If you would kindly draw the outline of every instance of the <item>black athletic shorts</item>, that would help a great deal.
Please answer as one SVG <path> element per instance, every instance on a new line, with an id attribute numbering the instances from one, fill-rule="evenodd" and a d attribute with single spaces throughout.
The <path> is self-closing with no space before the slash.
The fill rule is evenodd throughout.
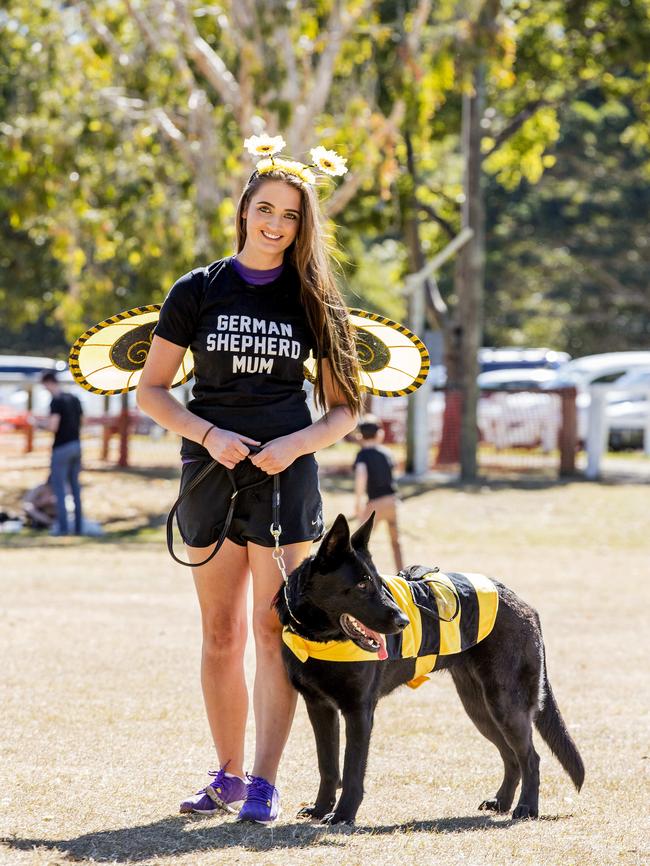
<path id="1" fill-rule="evenodd" d="M 320 539 L 324 528 L 317 462 L 312 454 L 300 457 L 280 474 L 280 545 Z M 208 547 L 218 540 L 226 518 L 233 490 L 225 468 L 219 465 L 215 467 L 181 503 L 177 513 L 177 521 L 183 541 L 191 547 Z M 273 477 L 253 465 L 248 458 L 238 463 L 233 471 L 237 488 L 262 480 L 262 484 L 241 493 L 237 496 L 232 522 L 226 537 L 238 545 L 245 546 L 248 541 L 263 546 L 272 547 L 276 542 L 271 534 Z M 183 464 L 180 485 L 180 494 L 205 467 L 204 460 Z"/>

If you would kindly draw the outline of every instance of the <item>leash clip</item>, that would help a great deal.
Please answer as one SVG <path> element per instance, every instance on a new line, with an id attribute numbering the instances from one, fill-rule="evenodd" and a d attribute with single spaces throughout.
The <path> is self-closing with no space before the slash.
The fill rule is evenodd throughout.
<path id="1" fill-rule="evenodd" d="M 288 580 L 286 569 L 286 565 L 284 561 L 284 549 L 279 545 L 279 540 L 281 533 L 281 525 L 272 523 L 270 527 L 270 532 L 275 540 L 275 547 L 272 553 L 272 557 L 276 563 L 281 573 L 285 585 L 287 584 Z"/>

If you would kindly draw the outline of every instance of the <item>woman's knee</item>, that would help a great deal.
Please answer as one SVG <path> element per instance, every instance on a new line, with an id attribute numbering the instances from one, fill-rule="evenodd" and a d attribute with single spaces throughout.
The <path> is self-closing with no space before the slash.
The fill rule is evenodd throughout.
<path id="1" fill-rule="evenodd" d="M 272 609 L 261 608 L 253 611 L 253 630 L 256 646 L 258 650 L 273 651 L 277 649 L 278 653 L 281 646 L 281 638 L 282 626 L 275 611 Z"/>
<path id="2" fill-rule="evenodd" d="M 215 620 L 205 623 L 203 627 L 203 657 L 216 661 L 238 658 L 243 658 L 247 637 L 247 630 L 246 621 L 238 618 L 228 618 Z"/>

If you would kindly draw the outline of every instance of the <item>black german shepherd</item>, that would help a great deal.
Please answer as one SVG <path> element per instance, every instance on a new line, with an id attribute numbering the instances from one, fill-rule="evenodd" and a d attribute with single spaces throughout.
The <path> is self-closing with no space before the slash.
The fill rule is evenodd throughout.
<path id="1" fill-rule="evenodd" d="M 516 789 L 521 780 L 521 793 L 512 818 L 538 817 L 539 759 L 532 742 L 533 722 L 579 791 L 585 778 L 581 756 L 566 728 L 547 678 L 544 646 L 537 612 L 503 585 L 494 580 L 500 600 L 493 631 L 478 644 L 454 655 L 440 656 L 435 669 L 449 669 L 464 708 L 482 735 L 496 745 L 504 764 L 504 778 L 495 796 L 480 803 L 479 809 L 505 813 L 511 809 Z M 344 662 L 309 658 L 303 662 L 284 644 L 284 661 L 292 684 L 303 695 L 315 735 L 321 784 L 314 804 L 298 814 L 332 824 L 353 824 L 363 796 L 363 786 L 375 708 L 379 699 L 413 678 L 415 658 Z M 310 641 L 352 641 L 366 651 L 385 653 L 385 635 L 396 635 L 409 623 L 384 587 L 367 548 L 375 514 L 351 536 L 345 516 L 339 515 L 322 542 L 316 555 L 305 560 L 290 576 L 274 602 L 282 625 Z M 337 788 L 341 787 L 339 764 L 339 710 L 345 719 L 346 741 L 341 796 L 336 803 Z"/>

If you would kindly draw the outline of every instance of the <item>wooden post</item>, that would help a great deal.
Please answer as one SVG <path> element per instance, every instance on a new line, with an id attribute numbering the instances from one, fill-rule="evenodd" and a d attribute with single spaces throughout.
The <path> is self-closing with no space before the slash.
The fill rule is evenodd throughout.
<path id="1" fill-rule="evenodd" d="M 24 453 L 32 453 L 34 446 L 34 425 L 30 419 L 33 411 L 33 383 L 26 384 L 27 394 L 27 418 L 28 418 L 25 430 L 25 444 Z"/>
<path id="2" fill-rule="evenodd" d="M 102 439 L 101 458 L 103 461 L 107 461 L 109 452 L 110 439 L 112 432 L 110 421 L 106 416 L 102 420 Z"/>
<path id="3" fill-rule="evenodd" d="M 128 409 L 128 393 L 121 394 L 121 410 L 119 418 L 119 424 L 118 428 L 119 434 L 119 455 L 118 464 L 121 468 L 129 466 L 128 457 L 129 418 Z"/>
<path id="4" fill-rule="evenodd" d="M 575 459 L 577 440 L 577 419 L 576 398 L 577 392 L 575 388 L 564 388 L 560 390 L 562 423 L 561 423 L 559 444 L 560 452 L 560 477 L 571 476 L 575 474 Z"/>

